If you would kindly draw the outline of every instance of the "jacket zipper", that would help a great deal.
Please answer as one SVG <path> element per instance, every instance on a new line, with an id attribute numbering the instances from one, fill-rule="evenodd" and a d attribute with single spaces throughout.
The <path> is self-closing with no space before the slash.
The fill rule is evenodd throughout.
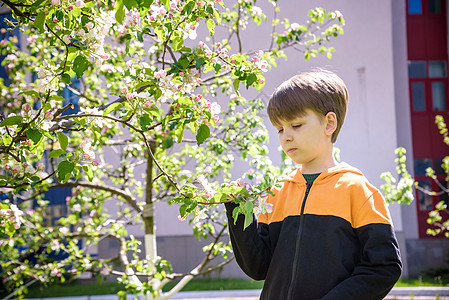
<path id="1" fill-rule="evenodd" d="M 297 264 L 298 264 L 299 260 L 300 241 L 302 235 L 304 218 L 303 213 L 304 215 L 305 204 L 311 188 L 313 183 L 308 183 L 305 185 L 307 185 L 304 198 L 301 206 L 300 217 L 300 222 L 297 235 L 295 250 L 295 255 L 294 257 L 292 271 L 291 276 L 291 280 L 287 297 L 287 299 L 292 299 L 293 285 L 295 281 Z"/>

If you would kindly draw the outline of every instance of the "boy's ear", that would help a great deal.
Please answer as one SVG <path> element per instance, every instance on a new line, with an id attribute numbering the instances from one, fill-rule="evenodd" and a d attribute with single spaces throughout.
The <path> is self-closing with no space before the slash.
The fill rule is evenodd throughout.
<path id="1" fill-rule="evenodd" d="M 334 112 L 330 112 L 325 115 L 325 125 L 326 125 L 325 129 L 325 133 L 330 136 L 334 133 L 337 127 L 337 117 L 335 113 Z"/>

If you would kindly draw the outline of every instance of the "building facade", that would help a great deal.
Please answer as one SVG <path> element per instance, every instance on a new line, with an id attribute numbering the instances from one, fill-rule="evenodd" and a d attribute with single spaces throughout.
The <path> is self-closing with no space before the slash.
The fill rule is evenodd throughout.
<path id="1" fill-rule="evenodd" d="M 283 81 L 300 72 L 319 67 L 334 71 L 346 82 L 350 96 L 348 114 L 336 145 L 341 150 L 341 159 L 362 170 L 368 179 L 377 187 L 384 183 L 379 176 L 384 171 L 396 172 L 394 149 L 404 147 L 407 151 L 407 165 L 421 187 L 438 191 L 442 187 L 424 175 L 426 167 L 433 167 L 441 184 L 446 184 L 443 170 L 439 167 L 443 158 L 449 154 L 449 148 L 443 142 L 434 122 L 435 115 L 442 115 L 447 123 L 449 119 L 448 80 L 447 62 L 448 58 L 448 0 L 380 0 L 376 1 L 362 0 L 308 0 L 304 1 L 281 1 L 279 18 L 288 17 L 292 22 L 305 23 L 307 11 L 319 5 L 328 11 L 340 9 L 346 21 L 345 34 L 331 41 L 336 50 L 331 60 L 321 57 L 305 61 L 302 53 L 291 49 L 287 51 L 288 60 L 279 62 L 278 67 L 267 73 L 265 87 L 260 94 L 246 94 L 246 98 L 259 97 L 266 101 L 273 90 Z M 435 266 L 445 266 L 444 259 L 449 250 L 449 240 L 443 237 L 432 237 L 426 234 L 428 213 L 438 201 L 448 201 L 447 192 L 434 197 L 416 190 L 416 200 L 410 205 L 392 204 L 390 208 L 404 263 L 404 277 L 418 277 L 424 268 Z M 201 261 L 203 253 L 188 224 L 178 221 L 178 211 L 176 207 L 161 203 L 156 203 L 156 224 L 158 255 L 172 262 L 176 271 L 188 271 Z M 258 27 L 248 27 L 242 38 L 256 50 L 268 47 L 271 26 L 262 24 Z M 267 126 L 270 130 L 270 158 L 278 165 L 281 161 L 276 132 L 266 117 Z M 233 262 L 213 276 L 234 277 L 246 277 Z M 98 246 L 98 254 L 105 255 L 116 246 L 107 241 Z M 140 227 L 130 228 L 132 234 L 143 237 Z M 260 2 L 262 9 L 270 16 L 270 4 Z M 245 170 L 235 170 L 236 177 Z"/>

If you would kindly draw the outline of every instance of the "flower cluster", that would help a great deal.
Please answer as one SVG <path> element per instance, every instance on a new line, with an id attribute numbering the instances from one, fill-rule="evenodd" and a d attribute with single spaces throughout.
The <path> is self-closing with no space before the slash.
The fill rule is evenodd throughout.
<path id="1" fill-rule="evenodd" d="M 4 223 L 9 223 L 9 222 L 13 225 L 16 230 L 20 228 L 22 223 L 24 222 L 23 213 L 15 204 L 11 204 L 9 208 L 6 208 L 0 209 L 0 224 L 4 226 Z"/>
<path id="2" fill-rule="evenodd" d="M 263 197 L 254 201 L 255 207 L 254 205 L 253 212 L 257 218 L 261 215 L 259 214 L 271 213 L 273 210 L 273 204 L 269 203 L 267 203 L 267 197 Z"/>

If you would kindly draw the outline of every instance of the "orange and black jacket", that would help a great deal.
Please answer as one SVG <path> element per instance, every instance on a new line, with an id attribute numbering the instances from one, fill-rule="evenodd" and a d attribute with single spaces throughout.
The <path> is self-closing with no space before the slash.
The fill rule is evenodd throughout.
<path id="1" fill-rule="evenodd" d="M 356 300 L 383 299 L 400 277 L 402 266 L 398 244 L 395 236 L 389 211 L 382 195 L 375 187 L 370 184 L 360 171 L 342 163 L 321 173 L 312 185 L 307 185 L 299 169 L 284 181 L 282 188 L 273 190 L 274 196 L 269 196 L 267 202 L 273 204 L 273 212 L 260 215 L 259 220 L 254 219 L 251 225 L 243 230 L 244 217 L 240 215 L 235 225 L 231 214 L 237 204 L 231 203 L 226 205 L 231 241 L 237 262 L 246 274 L 256 280 L 265 280 L 260 299 L 280 300 L 287 299 L 314 300 L 319 299 L 340 300 Z"/>

